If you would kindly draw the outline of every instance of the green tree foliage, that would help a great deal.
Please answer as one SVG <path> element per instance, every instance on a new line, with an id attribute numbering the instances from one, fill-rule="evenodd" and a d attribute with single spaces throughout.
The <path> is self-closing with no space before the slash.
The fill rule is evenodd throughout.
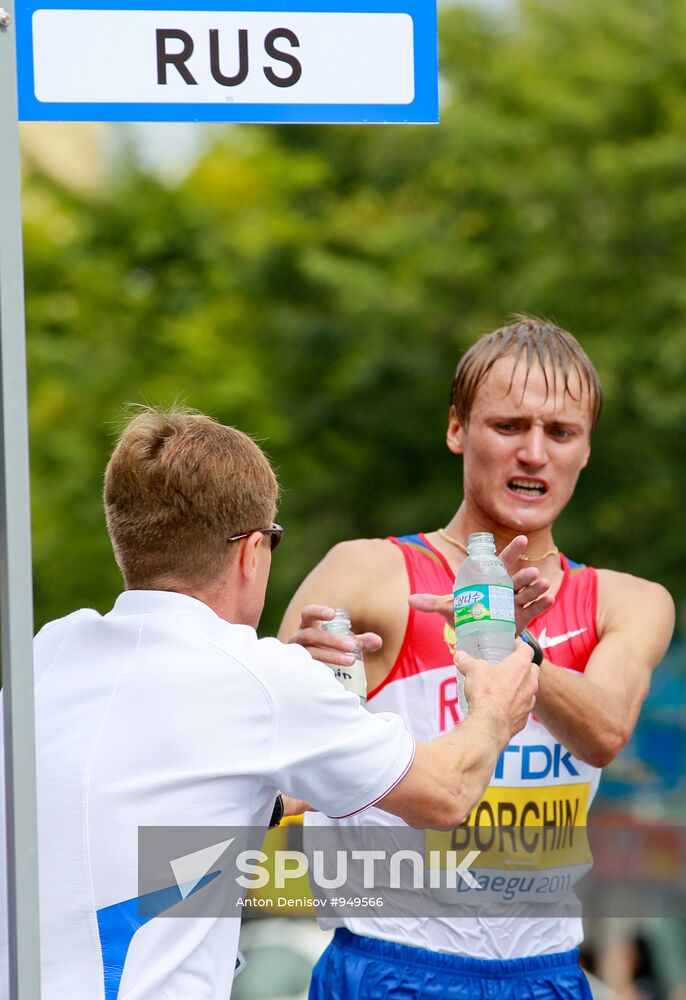
<path id="1" fill-rule="evenodd" d="M 445 522 L 460 498 L 460 466 L 443 445 L 449 386 L 457 357 L 474 338 L 520 311 L 548 315 L 577 335 L 598 365 L 607 397 L 590 464 L 555 537 L 574 557 L 660 579 L 683 600 L 686 546 L 680 520 L 686 489 L 683 436 L 686 416 L 686 10 L 682 0 L 527 0 L 504 16 L 460 7 L 446 8 L 441 21 L 442 120 L 440 127 L 235 127 L 220 135 L 181 184 L 169 185 L 130 164 L 95 194 L 74 194 L 38 173 L 27 178 L 25 201 L 37 623 L 85 604 L 106 610 L 120 585 L 105 535 L 99 499 L 102 471 L 123 401 L 168 402 L 178 397 L 258 436 L 278 468 L 284 491 L 280 515 L 289 532 L 276 558 L 265 630 L 274 628 L 293 588 L 329 545 L 346 537 L 433 528 Z"/>

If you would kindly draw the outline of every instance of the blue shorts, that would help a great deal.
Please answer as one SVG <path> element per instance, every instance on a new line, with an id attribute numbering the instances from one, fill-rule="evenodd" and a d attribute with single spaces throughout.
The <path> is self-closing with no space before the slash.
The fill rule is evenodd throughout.
<path id="1" fill-rule="evenodd" d="M 578 950 L 523 959 L 496 961 L 476 959 L 418 948 L 354 934 L 345 929 L 338 929 L 332 942 L 320 958 L 313 972 L 308 1000 L 592 1000 L 590 987 L 578 964 Z"/>

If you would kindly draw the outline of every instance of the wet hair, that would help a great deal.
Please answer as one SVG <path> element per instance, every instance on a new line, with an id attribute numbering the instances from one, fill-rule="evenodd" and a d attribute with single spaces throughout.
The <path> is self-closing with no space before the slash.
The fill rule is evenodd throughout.
<path id="1" fill-rule="evenodd" d="M 462 357 L 458 363 L 450 394 L 450 405 L 454 407 L 460 423 L 467 426 L 477 390 L 496 362 L 503 357 L 513 357 L 510 389 L 519 363 L 523 359 L 526 372 L 524 390 L 532 369 L 537 363 L 544 375 L 547 393 L 558 391 L 558 382 L 563 393 L 578 400 L 569 383 L 573 373 L 577 376 L 582 390 L 588 393 L 591 417 L 591 430 L 595 429 L 602 406 L 602 392 L 599 377 L 593 364 L 576 339 L 568 332 L 547 320 L 521 315 L 514 322 L 480 338 Z"/>

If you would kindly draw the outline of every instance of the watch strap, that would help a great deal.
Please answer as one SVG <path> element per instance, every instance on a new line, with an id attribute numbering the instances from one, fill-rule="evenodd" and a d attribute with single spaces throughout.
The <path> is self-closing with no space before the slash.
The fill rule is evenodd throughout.
<path id="1" fill-rule="evenodd" d="M 284 800 L 280 792 L 276 797 L 271 817 L 269 824 L 269 828 L 273 828 L 279 826 L 284 816 Z"/>
<path id="2" fill-rule="evenodd" d="M 538 641 L 528 629 L 523 629 L 520 637 L 533 648 L 534 652 L 533 661 L 536 665 L 541 666 L 543 659 L 543 651 Z"/>

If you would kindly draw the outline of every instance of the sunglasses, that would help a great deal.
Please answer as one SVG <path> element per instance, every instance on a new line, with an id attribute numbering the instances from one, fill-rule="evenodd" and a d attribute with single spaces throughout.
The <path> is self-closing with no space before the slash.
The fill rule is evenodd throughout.
<path id="1" fill-rule="evenodd" d="M 227 539 L 228 542 L 234 542 L 248 537 L 254 533 L 259 532 L 264 535 L 270 535 L 270 546 L 272 553 L 281 541 L 285 528 L 275 523 L 270 527 L 254 529 L 232 536 Z"/>

